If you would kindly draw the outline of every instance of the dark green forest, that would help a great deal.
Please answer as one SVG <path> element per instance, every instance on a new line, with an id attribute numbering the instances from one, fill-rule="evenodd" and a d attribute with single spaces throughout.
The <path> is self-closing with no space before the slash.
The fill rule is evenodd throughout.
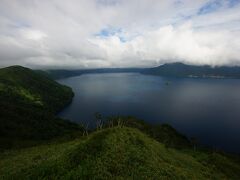
<path id="1" fill-rule="evenodd" d="M 46 76 L 38 74 L 32 70 L 19 66 L 12 66 L 6 68 L 0 69 L 0 143 L 0 148 L 10 147 L 18 145 L 20 146 L 24 145 L 23 140 L 28 144 L 33 141 L 49 139 L 61 135 L 66 134 L 79 129 L 78 125 L 59 118 L 54 114 L 70 103 L 74 94 L 70 88 L 59 84 Z"/>

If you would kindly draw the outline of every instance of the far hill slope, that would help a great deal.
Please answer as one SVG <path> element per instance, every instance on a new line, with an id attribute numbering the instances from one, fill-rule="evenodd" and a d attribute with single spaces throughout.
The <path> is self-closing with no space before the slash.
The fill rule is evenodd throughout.
<path id="1" fill-rule="evenodd" d="M 55 113 L 63 108 L 66 104 L 70 103 L 73 96 L 72 90 L 68 87 L 61 85 L 47 77 L 27 68 L 19 66 L 13 66 L 1 69 L 0 70 L 0 135 L 1 146 L 11 146 L 12 141 L 19 139 L 29 140 L 46 139 L 62 134 L 78 127 L 74 124 L 55 117 Z"/>
<path id="2" fill-rule="evenodd" d="M 240 167 L 239 162 L 215 152 L 209 153 L 191 150 L 178 150 L 169 148 L 136 129 L 123 127 L 114 127 L 95 132 L 87 137 L 65 143 L 48 145 L 25 149 L 20 151 L 7 152 L 0 155 L 0 178 L 3 179 L 90 179 L 240 179 Z"/>
<path id="3" fill-rule="evenodd" d="M 168 64 L 165 64 L 158 67 L 146 69 L 142 72 L 145 74 L 149 74 L 162 76 L 177 77 L 200 77 L 209 78 L 207 77 L 214 78 L 240 78 L 240 67 L 234 66 L 236 67 L 219 66 L 221 67 L 202 66 L 188 65 L 181 63 L 172 63 Z"/>
<path id="4" fill-rule="evenodd" d="M 16 94 L 20 96 L 25 100 L 29 102 L 34 103 L 55 112 L 59 110 L 64 107 L 67 103 L 71 102 L 72 96 L 73 98 L 73 93 L 69 87 L 61 85 L 46 76 L 42 75 L 31 70 L 27 68 L 19 66 L 12 66 L 6 68 L 0 69 L 0 85 L 1 89 L 8 93 L 12 93 L 16 95 Z"/>
<path id="5" fill-rule="evenodd" d="M 40 70 L 35 70 L 40 73 L 45 74 L 53 79 L 58 79 L 70 77 L 77 76 L 84 74 L 101 73 L 127 73 L 136 72 L 140 72 L 144 69 L 142 68 L 103 68 L 99 69 L 88 69 L 70 70 L 59 69 L 53 70 L 44 70 L 46 71 Z"/>

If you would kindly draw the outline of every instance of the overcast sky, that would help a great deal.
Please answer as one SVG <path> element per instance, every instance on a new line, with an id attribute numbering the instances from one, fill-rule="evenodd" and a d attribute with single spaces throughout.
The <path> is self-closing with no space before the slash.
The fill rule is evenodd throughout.
<path id="1" fill-rule="evenodd" d="M 78 68 L 123 67 L 150 67 L 169 62 L 174 62 L 178 61 L 190 64 L 229 65 L 240 65 L 240 0 L 0 0 L 0 67 L 17 64 L 34 68 Z"/>

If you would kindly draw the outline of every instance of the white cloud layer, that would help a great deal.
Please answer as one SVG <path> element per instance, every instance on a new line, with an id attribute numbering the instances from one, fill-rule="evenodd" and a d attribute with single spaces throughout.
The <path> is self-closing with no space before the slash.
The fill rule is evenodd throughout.
<path id="1" fill-rule="evenodd" d="M 227 65 L 240 65 L 240 2 L 237 0 L 200 0 L 195 1 L 189 0 L 171 0 L 167 1 L 151 0 L 55 0 L 51 1 L 45 0 L 39 1 L 21 0 L 0 0 L 0 66 L 6 66 L 16 64 L 38 68 L 87 68 L 110 67 L 147 67 L 156 66 L 163 63 L 180 61 L 191 64 Z"/>

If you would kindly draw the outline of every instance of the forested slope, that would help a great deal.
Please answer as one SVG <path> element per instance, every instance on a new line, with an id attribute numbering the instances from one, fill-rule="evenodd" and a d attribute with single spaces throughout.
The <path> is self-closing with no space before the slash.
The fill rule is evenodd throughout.
<path id="1" fill-rule="evenodd" d="M 68 87 L 61 85 L 47 77 L 27 68 L 19 66 L 13 66 L 1 69 L 0 70 L 0 135 L 1 147 L 11 147 L 15 142 L 22 143 L 18 140 L 38 140 L 49 139 L 56 136 L 64 134 L 74 129 L 78 129 L 78 125 L 61 119 L 56 117 L 55 113 L 71 102 L 73 95 L 72 90 Z"/>

